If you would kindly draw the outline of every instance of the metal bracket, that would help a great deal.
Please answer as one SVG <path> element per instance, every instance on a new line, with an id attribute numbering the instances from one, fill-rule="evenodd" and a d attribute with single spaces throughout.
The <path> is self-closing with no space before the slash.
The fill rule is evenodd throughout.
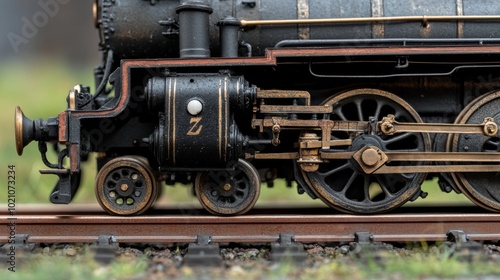
<path id="1" fill-rule="evenodd" d="M 98 262 L 102 264 L 108 264 L 112 262 L 115 258 L 116 253 L 119 247 L 118 243 L 113 235 L 99 235 L 94 245 L 91 245 L 90 248 L 94 253 L 94 259 Z"/>
<path id="2" fill-rule="evenodd" d="M 307 256 L 303 244 L 295 243 L 294 240 L 294 235 L 290 233 L 284 233 L 279 235 L 278 242 L 271 243 L 271 260 L 274 262 L 279 262 L 283 260 L 287 260 L 291 261 L 295 263 L 302 263 L 306 260 Z"/>
<path id="3" fill-rule="evenodd" d="M 300 194 L 306 193 L 313 199 L 317 199 L 317 197 L 311 189 L 299 169 L 300 168 L 297 163 L 293 163 L 294 175 L 295 180 L 297 183 L 297 192 Z"/>
<path id="4" fill-rule="evenodd" d="M 212 237 L 208 235 L 197 235 L 196 243 L 191 243 L 188 245 L 188 249 L 187 253 L 184 258 L 185 265 L 193 267 L 206 266 L 220 266 L 222 263 L 222 259 L 220 255 L 219 244 L 217 243 L 212 243 Z"/>
<path id="5" fill-rule="evenodd" d="M 40 170 L 40 174 L 49 174 L 58 175 L 59 179 L 53 189 L 50 196 L 50 201 L 55 204 L 69 204 L 73 198 L 79 186 L 81 177 L 81 173 L 77 172 L 71 173 L 69 169 L 52 169 L 48 170 Z"/>
<path id="6" fill-rule="evenodd" d="M 169 19 L 161 20 L 158 22 L 161 26 L 165 26 L 166 28 L 166 30 L 162 32 L 162 35 L 166 36 L 179 35 L 179 23 L 175 20 L 171 18 L 167 18 Z"/>
<path id="7" fill-rule="evenodd" d="M 484 253 L 483 247 L 481 243 L 474 241 L 470 241 L 467 235 L 464 231 L 458 230 L 452 230 L 447 233 L 447 241 L 445 244 L 448 248 L 452 249 L 453 253 L 457 255 L 459 259 L 470 261 L 475 260 L 478 258 L 487 257 Z"/>
<path id="8" fill-rule="evenodd" d="M 404 69 L 408 67 L 410 63 L 409 62 L 409 58 L 406 56 L 402 56 L 404 57 L 399 57 L 397 58 L 397 62 L 395 68 L 396 69 L 401 70 L 399 69 Z"/>
<path id="9" fill-rule="evenodd" d="M 355 242 L 360 245 L 370 245 L 374 244 L 374 241 L 375 239 L 373 234 L 369 232 L 355 232 L 354 237 L 354 242 Z"/>
<path id="10" fill-rule="evenodd" d="M 349 243 L 351 251 L 359 257 L 372 257 L 376 260 L 381 258 L 380 252 L 387 250 L 387 245 L 380 242 L 375 241 L 375 236 L 370 232 L 355 232 L 354 237 L 354 242 Z"/>
<path id="11" fill-rule="evenodd" d="M 279 119 L 277 118 L 273 118 L 272 135 L 273 133 L 272 143 L 274 146 L 278 146 L 280 143 L 280 139 L 279 139 L 281 128 L 279 123 Z"/>

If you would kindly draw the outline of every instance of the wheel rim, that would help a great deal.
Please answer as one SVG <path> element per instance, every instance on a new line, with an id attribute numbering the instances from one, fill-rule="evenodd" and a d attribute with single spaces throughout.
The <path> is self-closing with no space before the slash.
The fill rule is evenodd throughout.
<path id="1" fill-rule="evenodd" d="M 500 211 L 500 190 L 498 186 L 500 183 L 500 178 L 497 173 L 452 173 L 452 177 L 456 184 L 465 196 L 469 198 L 475 204 L 486 209 L 494 211 Z M 460 124 L 475 124 L 482 123 L 485 117 L 492 117 L 497 125 L 500 125 L 500 113 L 497 108 L 500 108 L 500 92 L 494 92 L 483 95 L 477 98 L 464 108 L 457 118 L 455 123 Z M 450 135 L 448 145 L 450 151 L 455 152 L 500 152 L 500 137 L 498 133 L 495 137 L 490 137 L 480 134 L 457 134 Z"/>
<path id="2" fill-rule="evenodd" d="M 103 166 L 97 175 L 95 192 L 97 200 L 104 210 L 111 214 L 122 215 L 135 215 L 140 214 L 149 209 L 156 199 L 158 195 L 158 186 L 152 171 L 148 164 L 142 159 L 131 157 L 120 157 L 110 161 Z"/>
<path id="3" fill-rule="evenodd" d="M 253 208 L 258 198 L 260 191 L 260 178 L 255 168 L 249 163 L 241 159 L 236 163 L 234 172 L 223 171 L 205 172 L 197 174 L 195 182 L 195 188 L 196 194 L 202 206 L 208 211 L 213 214 L 220 215 L 238 215 L 243 214 Z"/>
<path id="4" fill-rule="evenodd" d="M 321 163 L 317 172 L 308 173 L 304 172 L 314 192 L 328 205 L 344 212 L 355 213 L 376 213 L 388 211 L 398 207 L 411 198 L 420 190 L 420 186 L 427 174 L 390 174 L 376 175 L 365 174 L 353 159 L 348 160 L 332 160 L 327 163 Z M 402 122 L 422 122 L 415 110 L 402 99 L 388 92 L 372 89 L 358 89 L 340 94 L 325 101 L 325 105 L 333 105 L 334 111 L 331 118 L 335 120 L 362 121 L 368 121 L 371 115 L 380 121 L 383 117 L 389 114 L 395 115 L 396 120 Z M 358 135 L 349 135 L 345 133 L 334 132 L 331 139 L 353 139 L 352 145 L 348 147 L 336 147 L 330 152 L 337 152 L 356 151 L 367 145 L 379 147 L 382 151 L 429 151 L 430 141 L 428 134 L 414 133 L 404 133 L 388 136 L 368 135 L 364 134 Z M 404 164 L 424 164 L 418 162 Z"/>

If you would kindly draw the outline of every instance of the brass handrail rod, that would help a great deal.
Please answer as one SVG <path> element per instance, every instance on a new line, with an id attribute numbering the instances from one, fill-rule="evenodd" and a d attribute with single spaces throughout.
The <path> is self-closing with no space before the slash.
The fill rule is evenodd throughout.
<path id="1" fill-rule="evenodd" d="M 500 15 L 476 15 L 454 16 L 427 16 L 404 16 L 382 17 L 341 18 L 334 18 L 312 19 L 290 19 L 268 20 L 241 20 L 240 23 L 242 27 L 246 27 L 262 25 L 282 25 L 305 24 L 330 24 L 353 23 L 370 23 L 391 22 L 400 21 L 398 22 L 411 21 L 419 21 L 426 25 L 428 21 L 500 21 Z"/>

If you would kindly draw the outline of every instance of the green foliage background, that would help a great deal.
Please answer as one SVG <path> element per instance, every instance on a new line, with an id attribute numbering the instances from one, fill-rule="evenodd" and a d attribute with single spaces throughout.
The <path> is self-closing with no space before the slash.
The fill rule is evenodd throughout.
<path id="1" fill-rule="evenodd" d="M 12 60 L 0 64 L 0 94 L 1 98 L 0 109 L 0 183 L 5 191 L 0 192 L 0 203 L 6 202 L 7 169 L 9 165 L 16 165 L 16 193 L 17 203 L 47 203 L 49 193 L 56 181 L 56 176 L 41 175 L 37 170 L 46 168 L 42 163 L 36 143 L 32 143 L 25 148 L 22 158 L 18 156 L 15 149 L 14 124 L 14 114 L 15 106 L 20 106 L 27 116 L 31 119 L 41 118 L 45 119 L 56 115 L 66 108 L 66 97 L 69 90 L 78 83 L 91 84 L 92 80 L 91 69 L 83 69 L 52 60 L 29 61 L 17 60 Z M 76 201 L 84 202 L 88 201 L 87 193 L 77 197 Z M 51 160 L 55 160 L 55 152 L 49 155 Z M 89 184 L 86 179 L 84 184 Z"/>

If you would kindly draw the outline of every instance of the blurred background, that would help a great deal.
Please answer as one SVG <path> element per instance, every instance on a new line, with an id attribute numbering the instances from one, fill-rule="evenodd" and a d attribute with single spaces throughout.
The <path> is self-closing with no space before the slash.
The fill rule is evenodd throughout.
<path id="1" fill-rule="evenodd" d="M 0 203 L 5 203 L 7 195 L 7 167 L 12 164 L 16 166 L 16 193 L 17 203 L 48 203 L 48 198 L 57 177 L 50 175 L 41 176 L 37 170 L 46 168 L 41 161 L 36 142 L 26 147 L 22 157 L 18 156 L 15 150 L 14 129 L 14 108 L 19 105 L 30 119 L 53 117 L 66 108 L 66 97 L 70 89 L 77 84 L 90 85 L 94 90 L 93 70 L 100 62 L 100 53 L 98 49 L 98 33 L 93 24 L 92 9 L 92 0 L 24 0 L 8 1 L 2 0 L 0 4 L 0 127 L 0 183 L 2 187 L 0 193 Z M 92 189 L 79 194 L 78 202 L 94 202 Z M 86 179 L 84 185 L 92 184 L 90 178 Z M 50 159 L 54 162 L 55 156 L 53 152 Z"/>
<path id="2" fill-rule="evenodd" d="M 74 85 L 81 84 L 90 86 L 94 91 L 93 69 L 102 61 L 98 46 L 99 41 L 97 29 L 94 28 L 92 9 L 93 0 L 31 0 L 9 1 L 2 0 L 0 4 L 0 35 L 2 39 L 0 43 L 0 123 L 0 185 L 6 188 L 0 188 L 0 203 L 7 203 L 7 177 L 8 165 L 16 165 L 16 193 L 17 203 L 49 203 L 49 196 L 58 177 L 51 175 L 41 175 L 38 170 L 46 168 L 41 160 L 36 141 L 25 147 L 22 158 L 18 156 L 15 149 L 14 126 L 14 108 L 19 105 L 29 119 L 54 117 L 66 108 L 66 97 L 69 91 Z M 73 201 L 75 203 L 96 203 L 93 190 L 96 171 L 95 159 L 91 158 L 83 166 L 83 181 Z M 192 194 L 191 186 L 176 185 L 165 189 L 159 204 L 175 204 L 179 202 L 199 207 L 199 203 Z M 280 182 L 272 189 L 268 189 L 262 196 L 264 201 L 279 201 L 299 200 L 306 204 L 312 202 L 311 198 L 297 195 L 296 189 L 290 189 Z M 55 153 L 49 154 L 49 160 L 54 162 L 56 158 Z M 64 207 L 64 205 L 54 205 L 54 207 Z"/>
<path id="3" fill-rule="evenodd" d="M 76 63 L 85 66 L 93 65 L 99 62 L 98 41 L 98 36 L 93 24 L 92 11 L 92 0 L 18 0 L 14 1 L 0 1 L 0 14 L 2 21 L 0 28 L 1 41 L 0 50 L 2 61 L 16 59 L 33 58 L 56 59 L 65 63 Z M 16 35 L 24 37 L 21 44 L 12 44 Z"/>
<path id="4" fill-rule="evenodd" d="M 41 161 L 36 142 L 27 146 L 22 157 L 18 156 L 15 149 L 14 130 L 14 108 L 19 105 L 30 119 L 54 117 L 66 108 L 66 98 L 68 91 L 78 84 L 89 85 L 94 92 L 93 70 L 100 62 L 100 53 L 98 49 L 98 34 L 93 24 L 92 7 L 93 0 L 21 0 L 11 1 L 1 0 L 0 6 L 0 135 L 0 204 L 7 202 L 7 173 L 9 165 L 16 165 L 16 195 L 17 203 L 49 203 L 49 196 L 57 177 L 52 175 L 41 175 L 38 170 L 46 168 Z M 288 188 L 281 180 L 272 188 L 263 187 L 258 205 L 271 201 L 285 204 L 316 205 L 324 205 L 319 201 L 313 201 L 307 195 L 297 196 L 296 187 Z M 96 169 L 94 160 L 90 159 L 84 166 L 83 181 L 79 191 L 73 201 L 77 203 L 96 203 L 93 192 Z M 176 203 L 180 201 L 199 206 L 189 187 L 177 186 L 165 189 L 160 203 Z M 461 195 L 440 193 L 435 182 L 424 185 L 424 189 L 432 194 L 425 200 L 418 200 L 420 204 L 428 204 L 445 202 L 452 203 L 468 201 Z M 51 161 L 55 160 L 55 153 L 48 155 Z M 53 207 L 64 207 L 62 204 Z M 0 208 L 0 213 L 6 210 Z"/>

